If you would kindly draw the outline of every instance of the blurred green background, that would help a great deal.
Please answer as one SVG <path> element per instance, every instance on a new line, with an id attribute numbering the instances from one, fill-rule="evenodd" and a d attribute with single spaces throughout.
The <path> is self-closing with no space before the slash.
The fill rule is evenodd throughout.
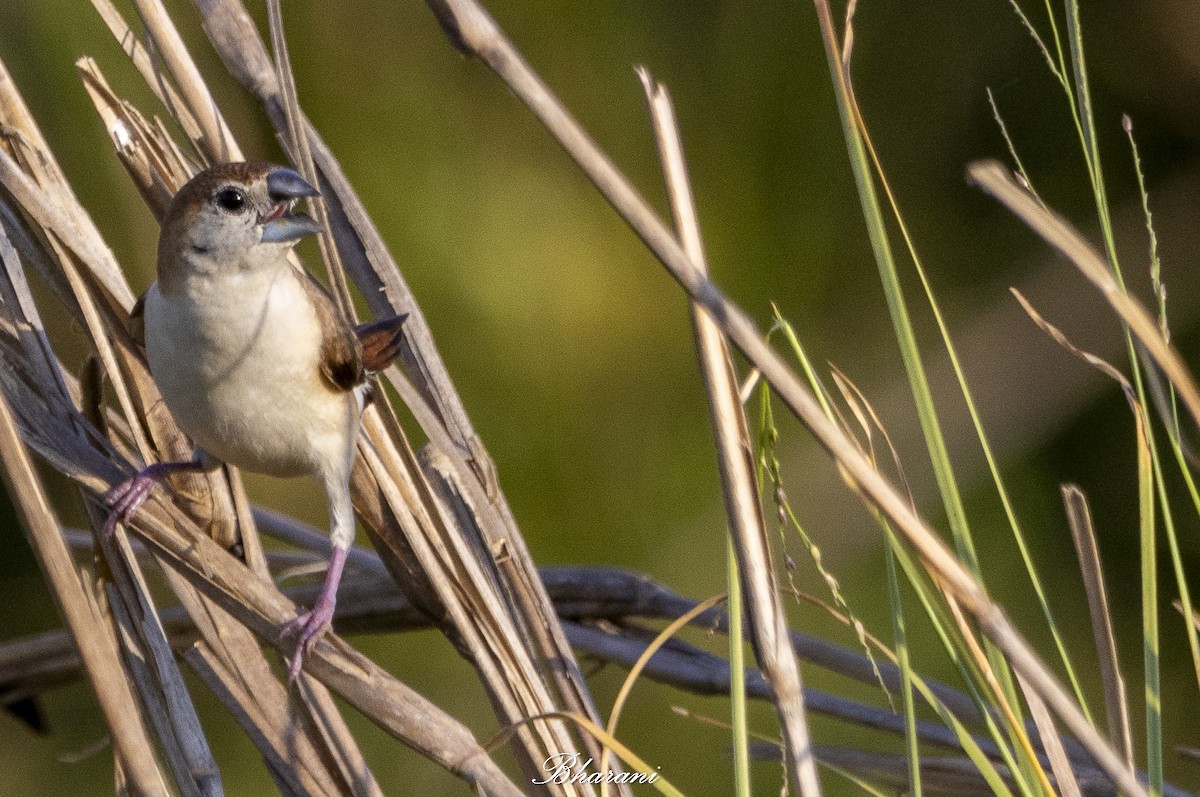
<path id="1" fill-rule="evenodd" d="M 421 304 L 538 563 L 617 565 L 641 570 L 684 594 L 701 599 L 724 589 L 724 524 L 707 417 L 682 294 L 531 116 L 484 66 L 451 50 L 423 3 L 287 0 L 284 12 L 301 101 L 359 191 Z M 1141 694 L 1133 429 L 1120 392 L 1046 340 L 1018 310 L 1007 289 L 1016 284 L 1078 343 L 1125 366 L 1120 328 L 1079 277 L 962 178 L 969 160 L 1006 155 L 984 91 L 990 87 L 1042 196 L 1094 234 L 1091 196 L 1062 94 L 1007 3 L 874 1 L 857 13 L 854 75 L 861 105 L 956 339 L 1037 558 L 1089 688 L 1096 686 L 1086 612 L 1058 494 L 1061 482 L 1078 482 L 1091 498 L 1111 583 L 1131 695 Z M 666 215 L 660 173 L 634 65 L 644 64 L 674 95 L 713 277 L 766 328 L 772 301 L 794 323 L 815 362 L 834 362 L 865 390 L 898 442 L 924 516 L 944 527 L 851 180 L 813 9 L 806 3 L 498 1 L 487 4 L 498 22 L 609 155 Z M 1191 362 L 1200 355 L 1195 278 L 1200 179 L 1194 148 L 1199 133 L 1200 9 L 1164 0 L 1092 0 L 1082 10 L 1098 125 L 1127 275 L 1146 297 L 1146 245 L 1120 114 L 1131 114 L 1147 172 L 1178 343 Z M 151 281 L 156 227 L 127 180 L 72 66 L 81 55 L 95 56 L 115 89 L 150 114 L 160 111 L 84 0 L 5 0 L 0 5 L 0 53 L 86 206 L 139 292 Z M 867 627 L 890 640 L 879 533 L 801 429 L 784 422 L 783 461 L 790 497 Z M 0 792 L 7 794 L 102 794 L 111 790 L 109 751 L 73 760 L 104 737 L 87 688 L 77 684 L 46 697 L 52 734 L 35 739 L 13 720 L 0 718 Z M 635 689 L 618 735 L 690 796 L 725 795 L 732 789 L 726 733 L 672 713 L 673 704 L 723 718 L 727 703 L 644 683 Z M 989 586 L 1039 646 L 1047 640 L 922 302 L 914 292 L 912 304 L 966 494 Z M 354 640 L 363 650 L 488 738 L 497 727 L 471 671 L 436 634 Z M 1170 744 L 1196 745 L 1197 694 L 1164 558 L 1164 680 L 1168 774 L 1178 785 L 1200 787 L 1200 774 L 1170 751 Z M 0 543 L 0 638 L 56 626 L 58 619 L 18 529 L 8 516 Z M 264 117 L 211 53 L 190 3 L 167 3 L 249 155 L 281 158 Z M 355 717 L 351 719 L 388 794 L 466 794 L 464 787 Z M 268 794 L 273 788 L 250 745 L 218 706 L 201 703 L 230 795 Z M 324 502 L 309 484 L 252 479 L 253 497 L 325 526 Z M 816 718 L 816 742 L 895 748 L 895 741 Z M 793 607 L 793 625 L 854 645 L 853 637 L 807 604 Z M 921 671 L 949 676 L 927 627 L 912 629 Z M 806 667 L 809 684 L 878 702 L 878 693 Z M 624 672 L 607 667 L 591 679 L 606 713 Z M 826 594 L 797 540 L 791 539 L 801 589 Z M 83 357 L 82 335 L 59 322 L 56 337 L 72 367 Z M 780 766 L 755 764 L 756 794 L 778 794 Z M 1198 524 L 1181 510 L 1184 556 L 1196 572 Z M 82 523 L 76 497 L 62 489 L 63 519 Z M 774 733 L 770 708 L 755 706 L 752 727 Z M 829 794 L 856 793 L 830 778 Z M 1025 3 L 1041 25 L 1042 4 Z"/>

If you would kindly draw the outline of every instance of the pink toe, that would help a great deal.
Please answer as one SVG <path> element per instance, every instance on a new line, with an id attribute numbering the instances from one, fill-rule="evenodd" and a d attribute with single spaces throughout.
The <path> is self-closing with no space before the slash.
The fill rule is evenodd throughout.
<path id="1" fill-rule="evenodd" d="M 289 683 L 294 682 L 302 669 L 304 657 L 316 642 L 330 629 L 333 612 L 332 606 L 320 599 L 312 611 L 301 614 L 284 626 L 282 633 L 286 636 L 299 632 L 296 647 L 289 666 Z"/>
<path id="2" fill-rule="evenodd" d="M 142 474 L 138 474 L 131 479 L 116 486 L 105 494 L 104 501 L 111 511 L 104 526 L 104 533 L 110 537 L 114 532 L 117 524 L 126 520 L 144 503 L 154 486 L 156 480 Z"/>

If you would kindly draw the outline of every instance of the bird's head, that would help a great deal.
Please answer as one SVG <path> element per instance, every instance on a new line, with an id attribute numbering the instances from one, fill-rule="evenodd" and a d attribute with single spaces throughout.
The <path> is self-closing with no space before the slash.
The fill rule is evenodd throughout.
<path id="1" fill-rule="evenodd" d="M 195 176 L 173 198 L 163 219 L 158 250 L 158 268 L 160 280 L 182 276 L 181 272 L 201 269 L 215 273 L 226 270 L 248 270 L 278 263 L 281 256 L 302 238 L 319 231 L 319 227 L 309 216 L 292 210 L 296 199 L 318 195 L 318 191 L 293 170 L 259 162 L 237 162 L 213 166 Z"/>

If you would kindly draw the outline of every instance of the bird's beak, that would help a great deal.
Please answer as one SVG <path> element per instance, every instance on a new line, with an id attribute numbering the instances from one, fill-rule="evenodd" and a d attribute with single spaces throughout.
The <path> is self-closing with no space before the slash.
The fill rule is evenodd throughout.
<path id="1" fill-rule="evenodd" d="M 289 168 L 276 168 L 268 173 L 267 178 L 268 196 L 277 201 L 285 201 L 307 197 L 318 196 L 319 192 L 297 172 Z"/>
<path id="2" fill-rule="evenodd" d="M 286 242 L 297 241 L 309 235 L 318 233 L 321 229 L 320 225 L 306 214 L 297 212 L 283 212 L 271 219 L 264 222 L 262 232 L 261 241 L 270 243 L 275 242 Z"/>
<path id="3" fill-rule="evenodd" d="M 297 172 L 288 168 L 277 168 L 268 173 L 267 180 L 268 196 L 277 203 L 269 213 L 260 215 L 259 221 L 263 226 L 261 242 L 291 242 L 319 232 L 321 227 L 311 218 L 303 213 L 290 211 L 291 205 L 296 199 L 320 195 L 318 191 Z"/>

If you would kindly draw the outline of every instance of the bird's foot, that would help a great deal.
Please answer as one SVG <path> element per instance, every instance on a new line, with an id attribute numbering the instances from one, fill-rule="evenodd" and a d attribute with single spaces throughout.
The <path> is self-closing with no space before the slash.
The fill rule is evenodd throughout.
<path id="1" fill-rule="evenodd" d="M 283 627 L 282 632 L 284 636 L 297 635 L 297 644 L 288 669 L 288 684 L 294 683 L 302 669 L 304 658 L 319 639 L 330 630 L 335 606 L 335 593 L 324 588 L 312 610 L 302 613 Z"/>
<path id="2" fill-rule="evenodd" d="M 104 495 L 103 500 L 110 512 L 104 527 L 105 538 L 111 538 L 118 523 L 124 523 L 145 502 L 156 484 L 177 470 L 191 463 L 155 463 L 144 469 L 131 478 L 115 486 Z"/>
<path id="3" fill-rule="evenodd" d="M 330 629 L 335 608 L 337 591 L 348 554 L 347 546 L 335 544 L 332 550 L 325 581 L 314 606 L 309 612 L 302 613 L 283 627 L 282 633 L 285 638 L 294 634 L 298 634 L 297 644 L 288 669 L 289 684 L 294 683 L 302 668 L 304 659 L 315 643 Z"/>

